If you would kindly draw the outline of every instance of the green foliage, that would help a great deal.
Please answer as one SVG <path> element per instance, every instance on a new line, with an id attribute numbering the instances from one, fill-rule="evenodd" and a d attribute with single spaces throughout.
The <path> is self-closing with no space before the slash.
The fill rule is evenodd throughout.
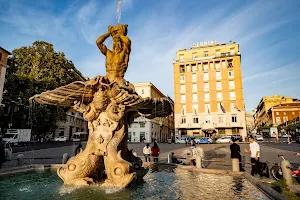
<path id="1" fill-rule="evenodd" d="M 279 180 L 281 181 L 276 181 L 268 185 L 275 190 L 280 193 L 289 200 L 299 200 L 300 197 L 295 193 L 289 189 L 284 180 Z"/>
<path id="2" fill-rule="evenodd" d="M 65 119 L 65 110 L 53 106 L 37 105 L 33 106 L 29 105 L 29 98 L 36 94 L 38 94 L 47 90 L 52 90 L 56 88 L 70 83 L 77 80 L 82 80 L 82 74 L 75 68 L 73 63 L 65 58 L 64 52 L 57 52 L 53 50 L 53 45 L 43 41 L 35 41 L 32 46 L 18 48 L 13 50 L 12 55 L 8 62 L 9 68 L 7 69 L 6 82 L 4 88 L 5 93 L 3 97 L 3 102 L 6 104 L 13 102 L 23 108 L 27 114 L 25 121 L 28 128 L 33 125 L 28 122 L 33 122 L 36 127 L 38 133 L 44 133 L 55 129 L 56 121 Z M 29 112 L 31 116 L 29 118 Z"/>

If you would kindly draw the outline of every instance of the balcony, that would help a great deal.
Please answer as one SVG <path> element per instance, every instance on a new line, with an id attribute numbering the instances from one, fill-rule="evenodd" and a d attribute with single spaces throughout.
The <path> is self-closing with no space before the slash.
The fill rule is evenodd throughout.
<path id="1" fill-rule="evenodd" d="M 216 80 L 221 80 L 223 78 L 220 76 L 216 76 Z"/>
<path id="2" fill-rule="evenodd" d="M 236 100 L 236 99 L 235 95 L 234 97 L 230 97 L 230 100 Z"/>

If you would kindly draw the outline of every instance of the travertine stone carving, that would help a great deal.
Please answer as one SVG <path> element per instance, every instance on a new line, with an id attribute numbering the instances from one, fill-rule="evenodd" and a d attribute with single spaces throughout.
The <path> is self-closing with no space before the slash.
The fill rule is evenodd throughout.
<path id="1" fill-rule="evenodd" d="M 171 103 L 165 98 L 159 99 L 143 98 L 136 93 L 133 85 L 124 79 L 124 75 L 127 70 L 131 48 L 131 42 L 127 35 L 127 25 L 119 24 L 116 26 L 108 26 L 108 32 L 100 36 L 97 40 L 97 45 L 100 50 L 106 57 L 106 76 L 97 76 L 89 81 L 88 77 L 86 82 L 78 81 L 72 83 L 54 90 L 44 92 L 31 98 L 40 103 L 61 106 L 70 106 L 75 110 L 83 113 L 84 118 L 88 121 L 89 135 L 87 145 L 85 149 L 67 162 L 66 166 L 57 170 L 59 177 L 68 185 L 88 185 L 101 182 L 103 186 L 125 187 L 137 178 L 142 178 L 148 171 L 142 167 L 142 161 L 128 150 L 127 144 L 128 132 L 128 127 L 133 121 L 135 117 L 142 116 L 149 118 L 168 116 L 172 111 Z M 109 50 L 103 43 L 109 36 L 112 36 L 113 42 L 113 49 Z"/>

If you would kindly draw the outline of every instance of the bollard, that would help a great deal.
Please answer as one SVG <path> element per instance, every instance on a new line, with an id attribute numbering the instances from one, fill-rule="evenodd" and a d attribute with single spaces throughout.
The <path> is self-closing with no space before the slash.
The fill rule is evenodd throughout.
<path id="1" fill-rule="evenodd" d="M 232 171 L 235 172 L 239 172 L 240 171 L 239 160 L 238 158 L 233 158 L 232 161 Z"/>
<path id="2" fill-rule="evenodd" d="M 168 163 L 172 163 L 172 153 L 171 153 L 169 154 L 168 155 Z"/>
<path id="3" fill-rule="evenodd" d="M 202 168 L 202 157 L 199 155 L 197 155 L 196 158 L 196 168 Z"/>
<path id="4" fill-rule="evenodd" d="M 22 154 L 18 154 L 17 159 L 17 166 L 22 166 L 24 163 L 24 155 Z"/>
<path id="5" fill-rule="evenodd" d="M 69 157 L 68 153 L 64 153 L 63 156 L 62 160 L 62 164 L 66 164 L 69 159 Z"/>
<path id="6" fill-rule="evenodd" d="M 290 161 L 284 160 L 281 161 L 281 166 L 283 175 L 283 179 L 284 178 L 287 185 L 289 186 L 293 184 L 293 179 L 291 169 L 291 164 L 288 162 Z"/>

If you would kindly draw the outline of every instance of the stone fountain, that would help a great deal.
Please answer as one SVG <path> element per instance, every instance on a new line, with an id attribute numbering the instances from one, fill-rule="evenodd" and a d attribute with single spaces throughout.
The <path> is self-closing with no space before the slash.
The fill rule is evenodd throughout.
<path id="1" fill-rule="evenodd" d="M 124 79 L 124 76 L 128 66 L 131 49 L 131 41 L 127 36 L 128 26 L 124 24 L 119 24 L 116 26 L 108 26 L 108 32 L 102 35 L 97 39 L 96 43 L 102 54 L 106 56 L 106 63 L 105 61 L 106 72 L 106 76 L 97 76 L 90 80 L 74 82 L 51 91 L 47 91 L 32 97 L 37 103 L 60 106 L 70 107 L 79 112 L 83 113 L 84 119 L 88 121 L 89 135 L 88 141 L 85 149 L 67 162 L 65 166 L 58 169 L 57 174 L 63 181 L 65 185 L 85 185 L 98 184 L 102 186 L 125 187 L 136 179 L 141 178 L 147 173 L 146 169 L 142 167 L 142 163 L 141 159 L 135 156 L 127 147 L 128 132 L 128 127 L 136 117 L 143 116 L 151 119 L 157 117 L 165 117 L 171 114 L 172 110 L 171 104 L 167 98 L 156 99 L 154 98 L 143 98 L 136 93 L 133 85 Z M 104 44 L 105 40 L 112 36 L 113 44 L 112 50 L 108 49 Z"/>

